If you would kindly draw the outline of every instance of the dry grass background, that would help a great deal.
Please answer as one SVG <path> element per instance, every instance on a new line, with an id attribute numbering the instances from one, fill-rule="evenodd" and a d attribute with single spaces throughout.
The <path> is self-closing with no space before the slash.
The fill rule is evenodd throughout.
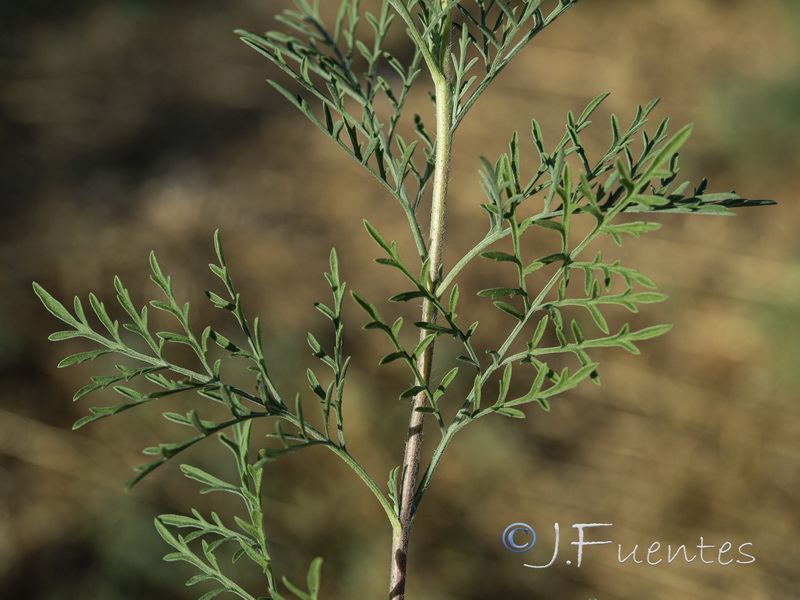
<path id="1" fill-rule="evenodd" d="M 593 127 L 598 148 L 608 141 L 608 114 L 630 120 L 635 104 L 662 97 L 656 116 L 699 123 L 682 158 L 687 179 L 708 175 L 715 192 L 734 187 L 744 196 L 777 199 L 779 207 L 742 212 L 736 219 L 666 216 L 662 230 L 607 252 L 653 277 L 672 299 L 635 318 L 637 324 L 676 323 L 669 336 L 642 345 L 642 357 L 605 352 L 600 389 L 587 385 L 558 400 L 549 414 L 531 408 L 526 422 L 488 421 L 457 439 L 414 525 L 409 597 L 421 600 L 553 599 L 787 599 L 799 597 L 800 409 L 797 402 L 800 265 L 795 196 L 800 126 L 800 16 L 792 1 L 648 0 L 586 0 L 535 41 L 477 106 L 457 135 L 448 232 L 452 259 L 483 232 L 476 155 L 497 156 L 514 130 L 527 131 L 534 116 L 552 138 L 560 134 L 567 110 L 579 110 L 599 92 L 612 91 Z M 170 465 L 125 496 L 120 490 L 141 448 L 172 434 L 153 410 L 71 433 L 68 426 L 87 409 L 67 400 L 96 368 L 53 369 L 69 347 L 44 342 L 56 324 L 34 300 L 29 281 L 36 279 L 61 299 L 93 290 L 110 301 L 114 273 L 134 289 L 147 278 L 147 253 L 153 248 L 183 297 L 195 301 L 197 322 L 221 318 L 204 306 L 202 290 L 214 285 L 205 265 L 212 259 L 211 233 L 220 227 L 234 273 L 253 313 L 263 315 L 274 368 L 286 390 L 302 389 L 306 330 L 324 331 L 311 302 L 328 297 L 322 275 L 331 245 L 338 249 L 345 280 L 374 301 L 396 291 L 397 279 L 366 259 L 376 255 L 359 221 L 367 217 L 389 237 L 405 240 L 399 211 L 375 184 L 268 87 L 269 66 L 228 32 L 239 26 L 264 31 L 285 1 L 204 2 L 83 0 L 57 6 L 36 2 L 0 7 L 0 212 L 0 378 L 0 598 L 23 599 L 194 598 L 159 556 L 166 549 L 148 525 L 155 514 L 183 510 L 198 497 Z M 324 598 L 384 597 L 389 531 L 367 494 L 333 460 L 321 453 L 286 458 L 267 473 L 269 519 L 282 569 L 298 580 L 313 556 L 324 555 Z M 380 482 L 400 457 L 406 408 L 394 399 L 404 380 L 374 367 L 383 340 L 356 333 L 363 317 L 350 306 L 351 348 L 360 371 L 351 380 L 350 445 Z M 614 523 L 610 538 L 630 551 L 635 544 L 753 543 L 754 565 L 618 564 L 615 549 L 588 548 L 582 568 L 563 564 L 577 522 Z M 500 545 L 500 532 L 515 520 L 535 524 L 544 545 L 523 559 L 545 562 L 554 521 L 562 527 L 562 561 L 548 570 L 532 571 Z M 463 277 L 462 289 L 480 289 L 492 274 L 475 268 Z M 204 448 L 194 458 L 213 466 L 213 453 Z M 417 111 L 429 111 L 423 94 L 412 100 Z M 501 321 L 487 311 L 485 332 Z"/>

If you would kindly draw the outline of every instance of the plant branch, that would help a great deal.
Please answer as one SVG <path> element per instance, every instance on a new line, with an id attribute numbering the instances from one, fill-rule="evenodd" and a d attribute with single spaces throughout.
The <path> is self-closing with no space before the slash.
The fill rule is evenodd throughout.
<path id="1" fill-rule="evenodd" d="M 331 451 L 353 470 L 373 494 L 386 513 L 394 529 L 400 528 L 398 518 L 391 504 L 375 482 L 363 468 L 346 449 L 336 444 L 328 437 L 309 424 L 301 421 L 298 416 L 287 411 L 278 416 L 298 428 L 302 427 L 312 440 L 323 445 Z"/>

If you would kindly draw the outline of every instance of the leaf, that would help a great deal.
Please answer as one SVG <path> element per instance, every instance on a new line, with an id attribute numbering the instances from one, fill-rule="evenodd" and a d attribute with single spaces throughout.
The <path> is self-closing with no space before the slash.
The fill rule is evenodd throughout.
<path id="1" fill-rule="evenodd" d="M 437 324 L 420 321 L 421 322 L 415 322 L 414 325 L 419 328 L 424 330 L 431 331 L 439 335 L 451 335 L 455 337 L 458 335 L 458 331 L 454 329 L 441 326 Z"/>
<path id="2" fill-rule="evenodd" d="M 534 221 L 534 225 L 539 227 L 556 231 L 564 235 L 564 225 L 560 222 L 547 219 L 540 219 Z"/>
<path id="3" fill-rule="evenodd" d="M 223 309 L 230 311 L 234 311 L 236 309 L 236 305 L 229 300 L 225 299 L 213 292 L 206 290 L 205 293 L 208 298 L 213 303 L 215 307 Z"/>
<path id="4" fill-rule="evenodd" d="M 223 588 L 216 589 L 202 595 L 198 600 L 211 600 L 216 597 L 223 593 L 233 591 L 229 588 L 225 587 Z"/>
<path id="5" fill-rule="evenodd" d="M 158 519 L 162 524 L 179 528 L 196 528 L 203 525 L 205 521 L 197 516 L 197 518 L 184 515 L 172 514 L 159 515 Z M 196 511 L 193 512 L 197 515 Z"/>
<path id="6" fill-rule="evenodd" d="M 378 245 L 389 254 L 392 255 L 392 247 L 378 231 L 369 221 L 365 220 L 363 222 L 366 229 L 368 233 L 373 240 Z"/>
<path id="7" fill-rule="evenodd" d="M 512 316 L 520 321 L 524 321 L 524 315 L 521 313 L 514 307 L 504 302 L 497 301 L 493 303 L 495 307 Z"/>
<path id="8" fill-rule="evenodd" d="M 449 316 L 448 317 L 451 321 L 455 320 L 457 316 L 455 312 L 456 307 L 459 299 L 460 294 L 459 287 L 456 283 L 452 289 L 448 305 Z"/>
<path id="9" fill-rule="evenodd" d="M 447 388 L 456 376 L 459 370 L 458 367 L 453 367 L 444 377 L 443 376 L 439 385 L 439 389 L 443 391 Z"/>
<path id="10" fill-rule="evenodd" d="M 509 362 L 504 369 L 503 375 L 499 383 L 499 389 L 498 398 L 495 405 L 499 406 L 502 405 L 507 397 L 510 386 L 512 374 L 512 363 Z"/>
<path id="11" fill-rule="evenodd" d="M 498 251 L 487 251 L 480 254 L 481 257 L 499 262 L 510 262 L 520 265 L 519 259 L 515 256 L 504 252 Z"/>
<path id="12" fill-rule="evenodd" d="M 670 202 L 669 198 L 653 194 L 637 194 L 630 197 L 630 202 L 638 204 L 649 209 L 651 209 L 669 204 Z"/>
<path id="13" fill-rule="evenodd" d="M 574 337 L 577 344 L 581 344 L 585 339 L 585 337 L 581 328 L 577 321 L 573 319 L 570 324 L 571 329 Z"/>
<path id="14" fill-rule="evenodd" d="M 312 391 L 323 400 L 326 400 L 327 396 L 326 392 L 322 387 L 318 379 L 312 370 L 308 367 L 307 372 L 307 378 L 309 382 L 309 386 Z"/>
<path id="15" fill-rule="evenodd" d="M 629 234 L 638 239 L 644 233 L 655 231 L 661 228 L 661 224 L 657 223 L 637 221 L 637 222 L 618 224 L 605 224 L 601 226 L 601 232 L 611 235 L 617 245 L 622 246 L 622 240 L 619 234 Z"/>
<path id="16" fill-rule="evenodd" d="M 418 394 L 418 393 L 426 391 L 428 389 L 424 386 L 420 385 L 416 385 L 407 389 L 400 394 L 400 399 L 404 399 L 412 397 Z"/>
<path id="17" fill-rule="evenodd" d="M 374 305 L 368 302 L 355 292 L 351 290 L 351 295 L 359 306 L 375 321 L 378 322 L 383 323 L 381 320 L 376 308 Z"/>
<path id="18" fill-rule="evenodd" d="M 493 406 L 492 410 L 498 414 L 509 417 L 514 418 L 524 419 L 525 415 L 522 411 L 514 408 L 503 406 L 499 406 L 501 407 L 495 408 Z"/>
<path id="19" fill-rule="evenodd" d="M 630 306 L 629 302 L 642 303 L 656 303 L 664 301 L 668 299 L 668 295 L 656 292 L 639 292 L 637 293 L 629 293 L 622 297 L 627 301 L 625 306 Z"/>
<path id="20" fill-rule="evenodd" d="M 133 401 L 111 406 L 101 407 L 92 407 L 89 409 L 91 414 L 78 419 L 73 425 L 72 429 L 75 430 L 80 428 L 87 424 L 106 417 L 114 415 L 134 407 L 150 402 L 158 397 L 156 394 L 143 395 L 129 389 L 131 394 L 126 396 L 134 398 Z"/>
<path id="21" fill-rule="evenodd" d="M 309 568 L 307 579 L 307 584 L 312 600 L 316 600 L 318 596 L 320 588 L 321 570 L 323 562 L 323 558 L 317 557 L 312 562 Z"/>
<path id="22" fill-rule="evenodd" d="M 609 327 L 607 321 L 602 313 L 596 304 L 591 303 L 586 306 L 592 318 L 598 327 L 603 333 L 608 334 L 609 332 Z"/>
<path id="23" fill-rule="evenodd" d="M 187 587 L 195 585 L 202 582 L 215 579 L 213 575 L 207 574 L 198 574 L 191 577 L 185 584 Z"/>
<path id="24" fill-rule="evenodd" d="M 313 353 L 316 355 L 321 352 L 323 352 L 321 345 L 317 340 L 311 333 L 307 333 L 307 342 Z"/>
<path id="25" fill-rule="evenodd" d="M 90 293 L 89 296 L 90 305 L 100 321 L 109 333 L 117 340 L 119 336 L 119 323 L 116 321 L 112 321 L 107 312 L 104 305 L 94 294 Z"/>
<path id="26" fill-rule="evenodd" d="M 240 495 L 240 491 L 237 487 L 214 476 L 196 467 L 184 464 L 179 467 L 186 477 L 197 481 L 207 486 L 201 493 L 206 493 L 214 491 L 225 491 Z"/>
<path id="27" fill-rule="evenodd" d="M 79 337 L 86 337 L 81 331 L 72 331 L 61 331 L 55 332 L 49 335 L 48 338 L 49 341 L 62 341 Z"/>
<path id="28" fill-rule="evenodd" d="M 526 267 L 524 268 L 523 273 L 524 276 L 527 276 L 545 266 L 546 263 L 536 260 L 538 261 L 534 261 Z"/>
<path id="29" fill-rule="evenodd" d="M 562 390 L 573 389 L 584 380 L 592 376 L 596 371 L 598 364 L 599 363 L 591 362 L 584 365 L 567 379 L 563 384 Z"/>
<path id="30" fill-rule="evenodd" d="M 547 364 L 542 363 L 538 366 L 537 375 L 528 392 L 523 396 L 503 404 L 507 407 L 528 403 L 537 400 L 544 410 L 549 410 L 549 405 L 542 396 L 541 391 L 546 377 L 551 368 Z"/>
<path id="31" fill-rule="evenodd" d="M 428 297 L 429 295 L 426 291 L 419 290 L 415 291 L 403 292 L 393 296 L 388 299 L 391 302 L 405 302 L 416 299 Z"/>
<path id="32" fill-rule="evenodd" d="M 76 319 L 69 313 L 63 305 L 59 302 L 41 286 L 37 283 L 33 281 L 33 288 L 35 293 L 49 312 L 62 321 L 78 329 L 80 325 Z"/>
<path id="33" fill-rule="evenodd" d="M 437 336 L 436 332 L 427 335 L 418 343 L 413 352 L 411 356 L 415 359 L 421 356 L 426 349 L 431 345 Z"/>
<path id="34" fill-rule="evenodd" d="M 398 507 L 398 495 L 399 491 L 398 486 L 398 476 L 400 469 L 399 465 L 391 469 L 389 473 L 389 477 L 387 482 L 388 496 L 391 501 L 396 511 Z"/>
<path id="35" fill-rule="evenodd" d="M 398 317 L 392 325 L 391 328 L 391 332 L 396 340 L 399 337 L 403 322 L 403 317 Z"/>
<path id="36" fill-rule="evenodd" d="M 628 339 L 635 340 L 645 340 L 654 338 L 665 334 L 673 328 L 673 324 L 663 324 L 649 327 L 639 330 L 628 335 Z"/>
<path id="37" fill-rule="evenodd" d="M 58 363 L 57 368 L 62 368 L 94 360 L 99 356 L 113 352 L 111 349 L 98 349 L 100 350 L 95 350 L 78 353 L 65 358 Z"/>
<path id="38" fill-rule="evenodd" d="M 250 536 L 255 539 L 258 539 L 259 532 L 257 527 L 241 518 L 242 517 L 235 516 L 234 519 L 236 523 L 244 533 Z"/>
<path id="39" fill-rule="evenodd" d="M 311 596 L 303 591 L 302 589 L 292 583 L 284 576 L 282 579 L 284 585 L 300 600 L 312 600 Z"/>
<path id="40" fill-rule="evenodd" d="M 187 345 L 194 346 L 193 340 L 185 335 L 179 334 L 172 332 L 159 332 L 155 335 L 160 338 L 166 341 L 174 343 L 179 343 Z"/>
<path id="41" fill-rule="evenodd" d="M 483 297 L 487 297 L 493 299 L 504 297 L 514 297 L 518 295 L 525 295 L 525 293 L 522 289 L 518 288 L 497 287 L 495 288 L 490 288 L 479 291 L 476 295 Z"/>
<path id="42" fill-rule="evenodd" d="M 686 141 L 691 134 L 694 126 L 690 124 L 685 126 L 674 135 L 663 147 L 651 162 L 647 169 L 642 173 L 641 177 L 642 185 L 648 182 L 653 178 L 656 171 L 671 158 Z"/>
<path id="43" fill-rule="evenodd" d="M 579 117 L 577 123 L 584 123 L 588 124 L 587 120 L 595 110 L 610 94 L 610 92 L 606 92 L 601 94 L 591 101 L 584 110 Z"/>
<path id="44" fill-rule="evenodd" d="M 379 361 L 379 365 L 384 365 L 392 362 L 399 359 L 408 359 L 409 357 L 405 351 L 397 351 L 389 354 L 385 356 Z"/>
<path id="45" fill-rule="evenodd" d="M 544 315 L 540 320 L 533 335 L 530 343 L 530 347 L 533 348 L 537 346 L 541 340 L 543 336 L 550 319 L 549 320 L 549 315 Z"/>
<path id="46" fill-rule="evenodd" d="M 208 336 L 220 347 L 233 352 L 241 352 L 240 348 L 234 344 L 226 337 L 220 333 L 210 328 L 208 330 Z M 180 341 L 181 343 L 193 345 L 192 344 L 191 340 L 186 336 L 177 336 L 183 339 L 171 339 L 167 341 Z M 165 339 L 159 332 L 158 336 Z"/>

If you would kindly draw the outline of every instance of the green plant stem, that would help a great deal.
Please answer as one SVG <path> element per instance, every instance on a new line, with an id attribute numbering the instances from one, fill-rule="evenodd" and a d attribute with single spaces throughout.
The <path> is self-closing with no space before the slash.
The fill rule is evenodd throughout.
<path id="1" fill-rule="evenodd" d="M 436 68 L 431 68 L 436 100 L 436 149 L 433 182 L 431 218 L 429 232 L 429 249 L 427 259 L 427 287 L 432 294 L 436 289 L 442 264 L 447 192 L 451 158 L 453 107 L 453 94 L 450 78 L 451 13 L 445 18 Z M 390 600 L 404 600 L 410 527 L 416 508 L 415 503 L 416 481 L 419 470 L 423 427 L 425 413 L 420 411 L 427 404 L 427 391 L 423 390 L 414 395 L 401 472 L 398 513 L 400 526 L 393 531 L 390 573 Z M 420 374 L 415 384 L 428 389 L 435 345 L 431 343 L 417 359 L 417 369 Z M 434 323 L 437 316 L 436 305 L 427 298 L 423 301 L 421 322 Z M 428 335 L 428 330 L 420 329 L 420 342 Z"/>

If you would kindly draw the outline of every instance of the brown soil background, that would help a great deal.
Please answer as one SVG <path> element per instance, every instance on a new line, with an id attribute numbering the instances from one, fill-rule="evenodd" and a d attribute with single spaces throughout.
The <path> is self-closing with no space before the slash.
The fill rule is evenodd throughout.
<path id="1" fill-rule="evenodd" d="M 676 323 L 669 335 L 643 345 L 639 358 L 620 351 L 602 353 L 603 387 L 585 386 L 558 399 L 550 414 L 529 407 L 526 421 L 488 420 L 459 434 L 415 522 L 410 563 L 409 600 L 721 599 L 774 600 L 798 598 L 800 549 L 800 406 L 797 401 L 800 318 L 800 245 L 797 237 L 800 131 L 800 11 L 791 0 L 585 0 L 532 43 L 480 102 L 458 133 L 451 190 L 448 265 L 484 233 L 476 155 L 497 156 L 515 129 L 526 135 L 534 116 L 552 139 L 562 132 L 567 110 L 580 111 L 597 93 L 612 91 L 587 134 L 600 148 L 609 140 L 608 114 L 629 122 L 636 105 L 663 98 L 655 116 L 698 125 L 681 159 L 687 180 L 708 176 L 713 190 L 778 200 L 778 207 L 743 211 L 735 218 L 668 216 L 661 231 L 603 250 L 654 278 L 671 299 L 632 317 L 635 324 Z M 68 401 L 98 365 L 55 370 L 59 358 L 86 346 L 45 341 L 57 325 L 32 296 L 32 279 L 63 299 L 93 291 L 111 304 L 114 273 L 144 302 L 148 252 L 154 249 L 181 296 L 192 301 L 197 323 L 221 322 L 201 294 L 215 284 L 205 265 L 212 260 L 212 231 L 221 229 L 230 264 L 252 314 L 262 314 L 272 365 L 287 396 L 305 388 L 305 331 L 326 332 L 312 302 L 329 298 L 322 275 L 330 248 L 336 246 L 347 284 L 376 302 L 398 291 L 399 280 L 369 260 L 378 255 L 359 221 L 366 217 L 390 238 L 406 242 L 401 212 L 375 183 L 263 81 L 277 73 L 229 32 L 238 27 L 261 31 L 275 27 L 272 16 L 286 1 L 213 2 L 78 0 L 68 3 L 4 3 L 0 11 L 0 595 L 1 599 L 194 599 L 200 594 L 181 585 L 193 572 L 159 561 L 166 548 L 149 525 L 155 515 L 211 505 L 173 466 L 166 466 L 127 495 L 120 491 L 142 448 L 178 435 L 148 408 L 71 433 L 70 424 L 103 398 Z M 323 598 L 385 598 L 390 530 L 370 495 L 333 458 L 311 450 L 270 466 L 266 476 L 268 520 L 279 571 L 300 582 L 313 556 L 325 557 Z M 354 356 L 349 421 L 351 449 L 380 483 L 400 458 L 407 408 L 395 398 L 407 383 L 398 371 L 374 366 L 385 347 L 380 335 L 358 332 L 364 316 L 349 302 L 350 351 Z M 615 548 L 587 548 L 582 568 L 566 564 L 576 523 L 614 523 L 595 535 L 643 555 L 651 544 L 752 544 L 755 564 L 729 565 L 676 562 L 654 566 L 618 562 Z M 499 542 L 504 527 L 518 520 L 534 524 L 543 543 L 528 555 L 512 555 Z M 522 562 L 548 562 L 554 522 L 561 524 L 562 553 L 556 566 L 535 572 Z M 487 273 L 475 268 L 461 279 L 462 291 L 482 289 Z M 211 440 L 191 455 L 200 464 L 219 469 Z M 488 332 L 504 322 L 489 309 L 480 316 Z M 411 104 L 419 111 L 429 110 L 422 88 Z"/>

